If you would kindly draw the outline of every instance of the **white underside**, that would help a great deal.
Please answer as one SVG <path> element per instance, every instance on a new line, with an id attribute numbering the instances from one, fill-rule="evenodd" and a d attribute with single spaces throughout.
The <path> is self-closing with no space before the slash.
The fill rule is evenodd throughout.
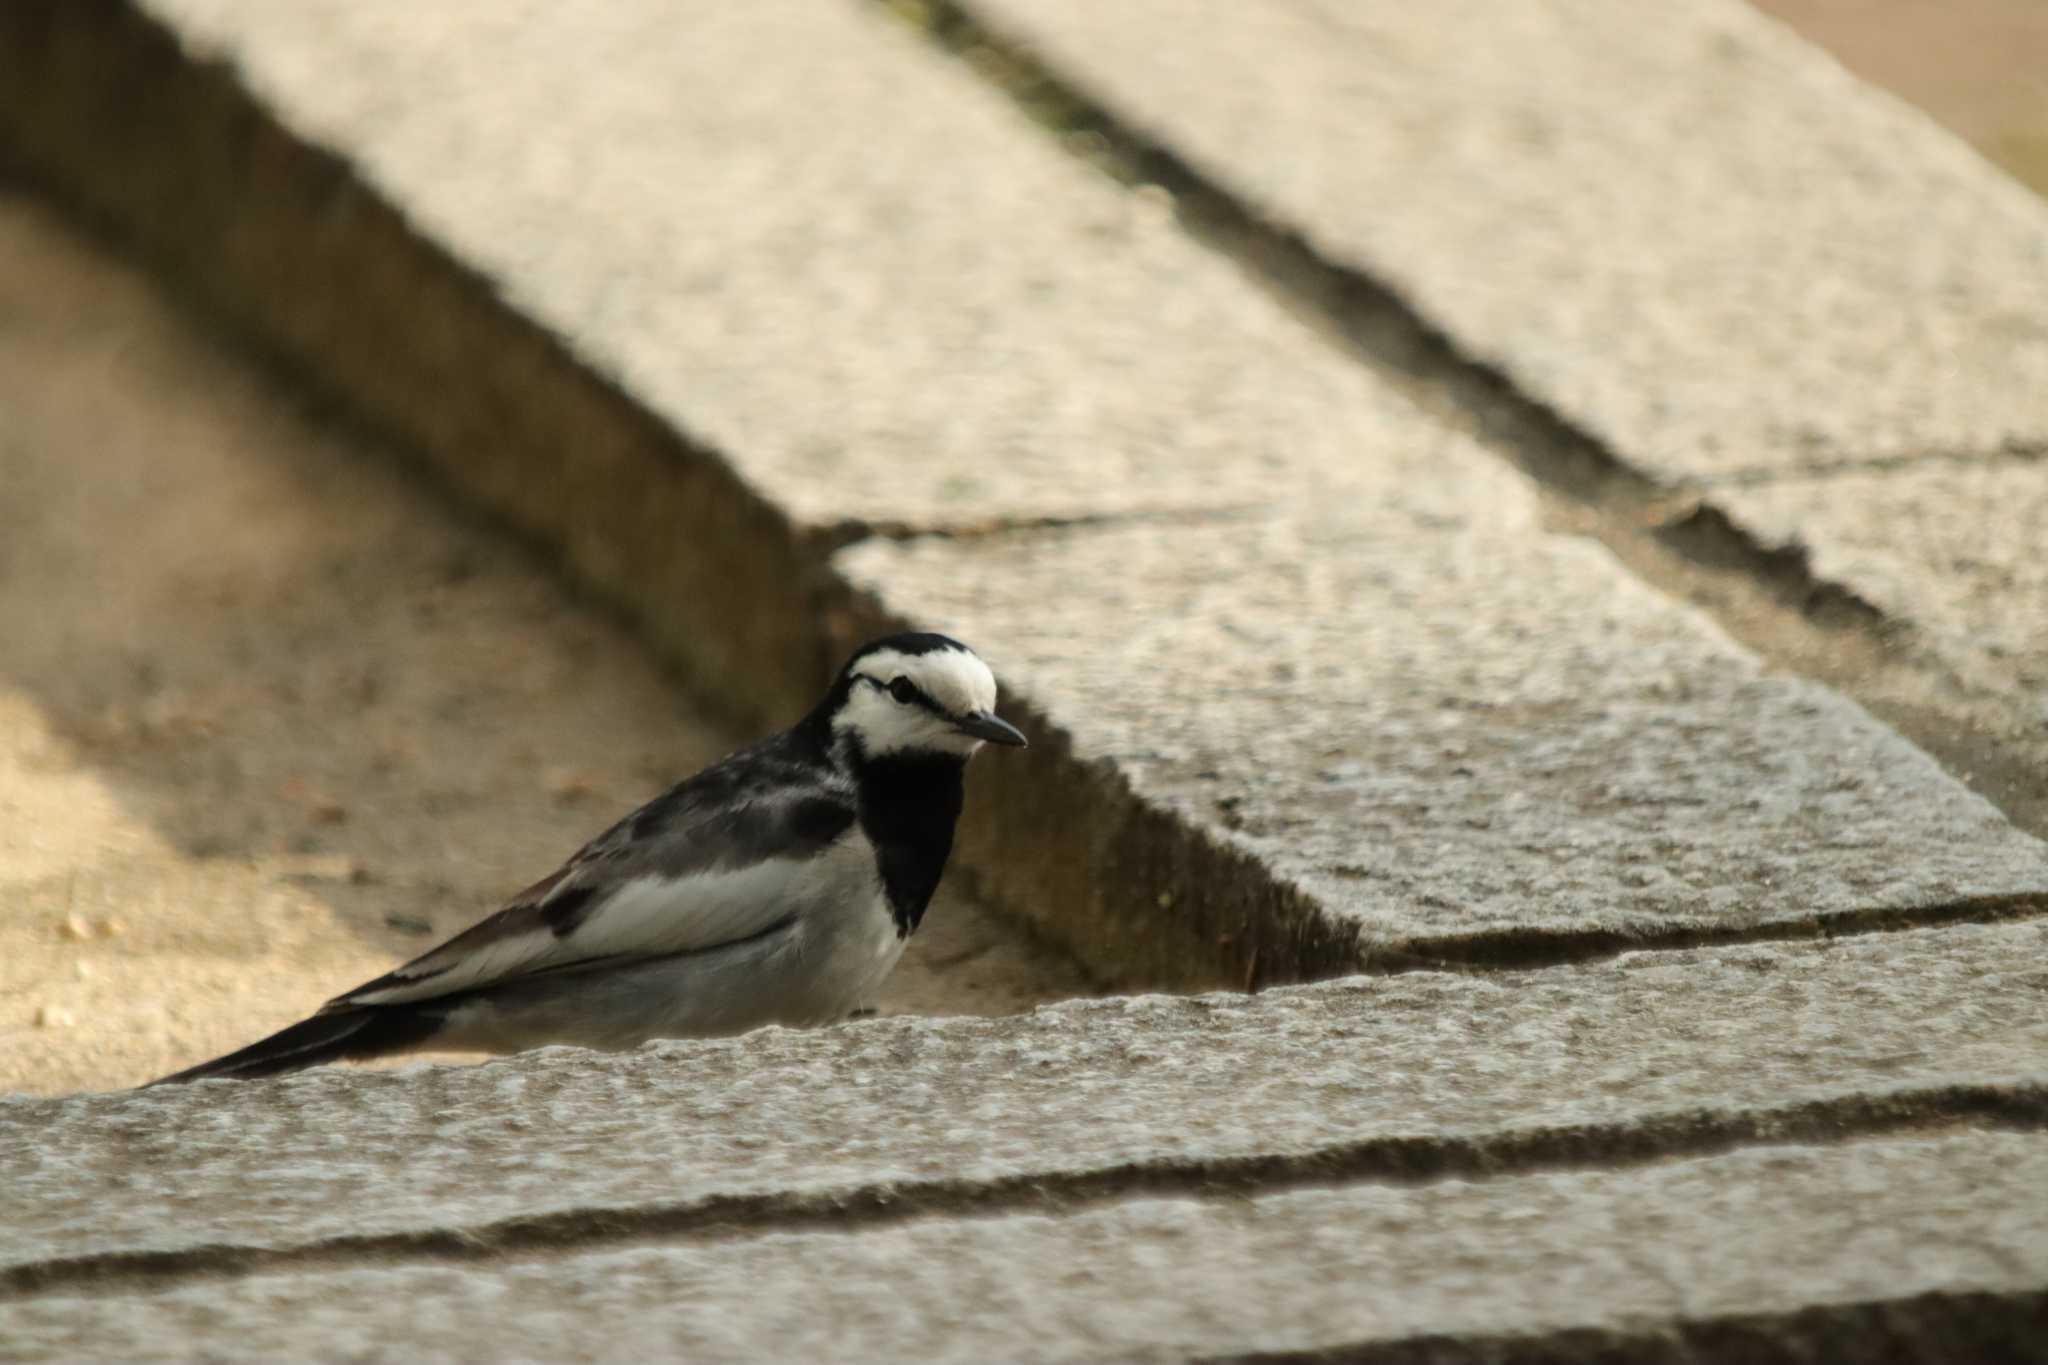
<path id="1" fill-rule="evenodd" d="M 652 1039 L 724 1036 L 771 1024 L 806 1026 L 838 1021 L 869 1001 L 905 948 L 879 883 L 869 845 L 855 832 L 828 854 L 843 876 L 804 878 L 802 901 L 781 910 L 796 916 L 785 928 L 726 946 L 540 975 L 507 982 L 455 1012 L 432 1046 L 505 1052 L 558 1043 L 614 1050 L 632 1048 Z M 650 909 L 643 891 L 639 908 Z"/>

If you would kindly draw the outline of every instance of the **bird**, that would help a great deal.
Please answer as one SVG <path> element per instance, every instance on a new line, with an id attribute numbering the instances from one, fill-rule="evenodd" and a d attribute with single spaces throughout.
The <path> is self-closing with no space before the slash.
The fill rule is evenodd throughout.
<path id="1" fill-rule="evenodd" d="M 997 686 L 990 668 L 969 647 L 943 634 L 918 632 L 878 638 L 853 653 L 818 704 L 791 728 L 740 750 L 673 786 L 592 839 L 557 869 L 469 928 L 388 973 L 336 997 L 312 1015 L 248 1046 L 149 1083 L 267 1077 L 335 1061 L 371 1059 L 430 1049 L 504 1054 L 557 1043 L 617 1052 L 654 1039 L 727 1036 L 771 1024 L 810 1026 L 846 1019 L 889 974 L 924 915 L 950 856 L 968 761 L 985 744 L 1025 747 L 1026 736 L 996 715 Z"/>

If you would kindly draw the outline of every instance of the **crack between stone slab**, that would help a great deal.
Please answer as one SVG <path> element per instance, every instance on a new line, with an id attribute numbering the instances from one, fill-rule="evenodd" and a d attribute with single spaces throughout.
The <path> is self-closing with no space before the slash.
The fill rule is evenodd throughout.
<path id="1" fill-rule="evenodd" d="M 1074 530 L 1087 530 L 1139 525 L 1188 526 L 1222 524 L 1253 518 L 1265 512 L 1270 504 L 1237 503 L 1202 507 L 1140 507 L 1100 513 L 1009 515 L 927 521 L 850 518 L 815 527 L 806 533 L 806 545 L 822 558 L 868 540 L 902 543 L 928 539 L 952 542 L 979 542 Z"/>
<path id="2" fill-rule="evenodd" d="M 1699 488 L 1654 480 L 1554 408 L 1524 391 L 1497 366 L 1475 356 L 1391 286 L 1323 255 L 1300 233 L 1270 219 L 1212 177 L 1058 72 L 966 0 L 869 0 L 919 30 L 941 50 L 959 58 L 1102 172 L 1126 186 L 1163 189 L 1189 236 L 1236 263 L 1249 278 L 1351 355 L 1400 388 L 1425 411 L 1468 433 L 1544 487 L 1635 524 L 1671 504 L 1697 502 Z M 1883 627 L 1889 618 L 1845 586 L 1814 577 L 1801 554 L 1789 555 L 1752 543 L 1747 569 L 1760 584 L 1822 626 Z"/>
<path id="3" fill-rule="evenodd" d="M 2048 458 L 2048 442 L 2008 441 L 1995 449 L 1925 450 L 1877 456 L 1849 456 L 1805 463 L 1789 468 L 1750 467 L 1704 477 L 1685 484 L 1706 494 L 1722 488 L 1750 488 L 1823 481 L 1866 474 L 1885 474 L 1927 467 L 1991 467 L 2034 463 Z"/>
<path id="4" fill-rule="evenodd" d="M 1475 935 L 1404 939 L 1383 944 L 1360 939 L 1365 973 L 1384 976 L 1419 971 L 1495 974 L 1592 963 L 1638 952 L 1679 952 L 1757 944 L 1826 942 L 1840 938 L 1938 928 L 1957 925 L 2015 923 L 2048 916 L 2048 894 L 2022 894 L 1980 897 L 1922 907 L 1853 909 L 1800 919 L 1729 928 L 1695 926 L 1641 930 L 1577 930 L 1513 929 Z"/>
<path id="5" fill-rule="evenodd" d="M 1708 501 L 1709 481 L 1663 485 L 1456 341 L 1391 286 L 1321 254 L 1304 235 L 1271 219 L 1036 54 L 968 0 L 868 0 L 965 64 L 1090 165 L 1128 188 L 1165 194 L 1188 236 L 1235 264 L 1247 278 L 1344 353 L 1399 389 L 1421 408 L 1521 470 L 1544 492 L 1547 530 L 1595 539 L 1644 583 L 1703 612 L 1741 642 L 1773 662 L 1852 696 L 1924 749 L 2021 828 L 2048 839 L 2048 788 L 2031 777 L 2029 763 L 2003 752 L 1992 729 L 2021 734 L 2038 721 L 2009 693 L 1984 695 L 1921 641 L 1913 623 L 1888 614 L 1849 585 L 1814 574 L 1804 545 L 1767 543 Z M 1958 697 L 1952 707 L 1927 705 L 1929 695 Z M 2016 457 L 2034 458 L 2041 447 L 2021 444 Z"/>
<path id="6" fill-rule="evenodd" d="M 1607 1327 L 1571 1327 L 1517 1334 L 1434 1334 L 1359 1340 L 1298 1349 L 1197 1357 L 1207 1365 L 1317 1365 L 1321 1362 L 1370 1362 L 1374 1365 L 1680 1365 L 1802 1365 L 1831 1360 L 1927 1361 L 1953 1365 L 1999 1365 L 2041 1357 L 2041 1343 L 2048 1338 L 2048 1290 L 1935 1289 L 1909 1296 L 1822 1303 L 1785 1311 L 1688 1317 L 1675 1314 L 1664 1320 Z"/>
<path id="7" fill-rule="evenodd" d="M 1085 1170 L 855 1186 L 809 1193 L 718 1196 L 671 1206 L 569 1210 L 461 1227 L 333 1237 L 286 1248 L 212 1244 L 174 1250 L 101 1253 L 16 1264 L 0 1272 L 0 1301 L 59 1293 L 99 1296 L 135 1293 L 209 1277 L 318 1272 L 401 1261 L 473 1262 L 602 1251 L 675 1240 L 717 1240 L 774 1233 L 850 1234 L 927 1219 L 1070 1215 L 1138 1198 L 1236 1200 L 1295 1191 L 1367 1184 L 1407 1186 L 1557 1173 L 1627 1170 L 1675 1160 L 1710 1158 L 1761 1145 L 1839 1146 L 1858 1141 L 1953 1135 L 1957 1130 L 2048 1132 L 2048 1083 L 1974 1083 L 1835 1096 L 1767 1109 L 1670 1111 L 1626 1122 L 1555 1126 L 1473 1135 L 1391 1135 L 1302 1152 L 1201 1159 L 1167 1158 Z"/>

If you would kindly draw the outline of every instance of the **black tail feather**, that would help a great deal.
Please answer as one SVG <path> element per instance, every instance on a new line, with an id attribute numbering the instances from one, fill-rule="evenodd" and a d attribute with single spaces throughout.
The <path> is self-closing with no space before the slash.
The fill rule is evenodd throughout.
<path id="1" fill-rule="evenodd" d="M 341 1060 L 363 1060 L 406 1052 L 419 1047 L 440 1030 L 445 1016 L 439 1011 L 413 1006 L 375 1006 L 314 1015 L 237 1051 L 153 1081 L 151 1085 L 182 1083 L 209 1078 L 256 1079 Z"/>

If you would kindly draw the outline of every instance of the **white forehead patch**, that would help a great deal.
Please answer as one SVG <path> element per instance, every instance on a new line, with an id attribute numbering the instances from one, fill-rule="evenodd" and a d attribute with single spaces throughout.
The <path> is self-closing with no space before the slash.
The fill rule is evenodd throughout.
<path id="1" fill-rule="evenodd" d="M 878 651 L 859 660 L 854 674 L 871 678 L 885 685 L 898 676 L 909 679 L 950 714 L 959 715 L 972 711 L 993 711 L 997 701 L 997 687 L 991 671 L 979 657 L 963 650 L 948 649 L 913 655 L 893 650 Z"/>
<path id="2" fill-rule="evenodd" d="M 871 756 L 917 751 L 972 755 L 983 742 L 957 729 L 950 718 L 974 712 L 993 712 L 998 691 L 991 671 L 976 655 L 958 648 L 918 654 L 885 649 L 860 658 L 853 667 L 854 677 L 870 681 L 855 684 L 832 722 L 834 730 L 856 735 L 863 751 Z M 922 705 L 897 702 L 886 689 L 898 676 L 910 680 L 944 715 Z"/>

